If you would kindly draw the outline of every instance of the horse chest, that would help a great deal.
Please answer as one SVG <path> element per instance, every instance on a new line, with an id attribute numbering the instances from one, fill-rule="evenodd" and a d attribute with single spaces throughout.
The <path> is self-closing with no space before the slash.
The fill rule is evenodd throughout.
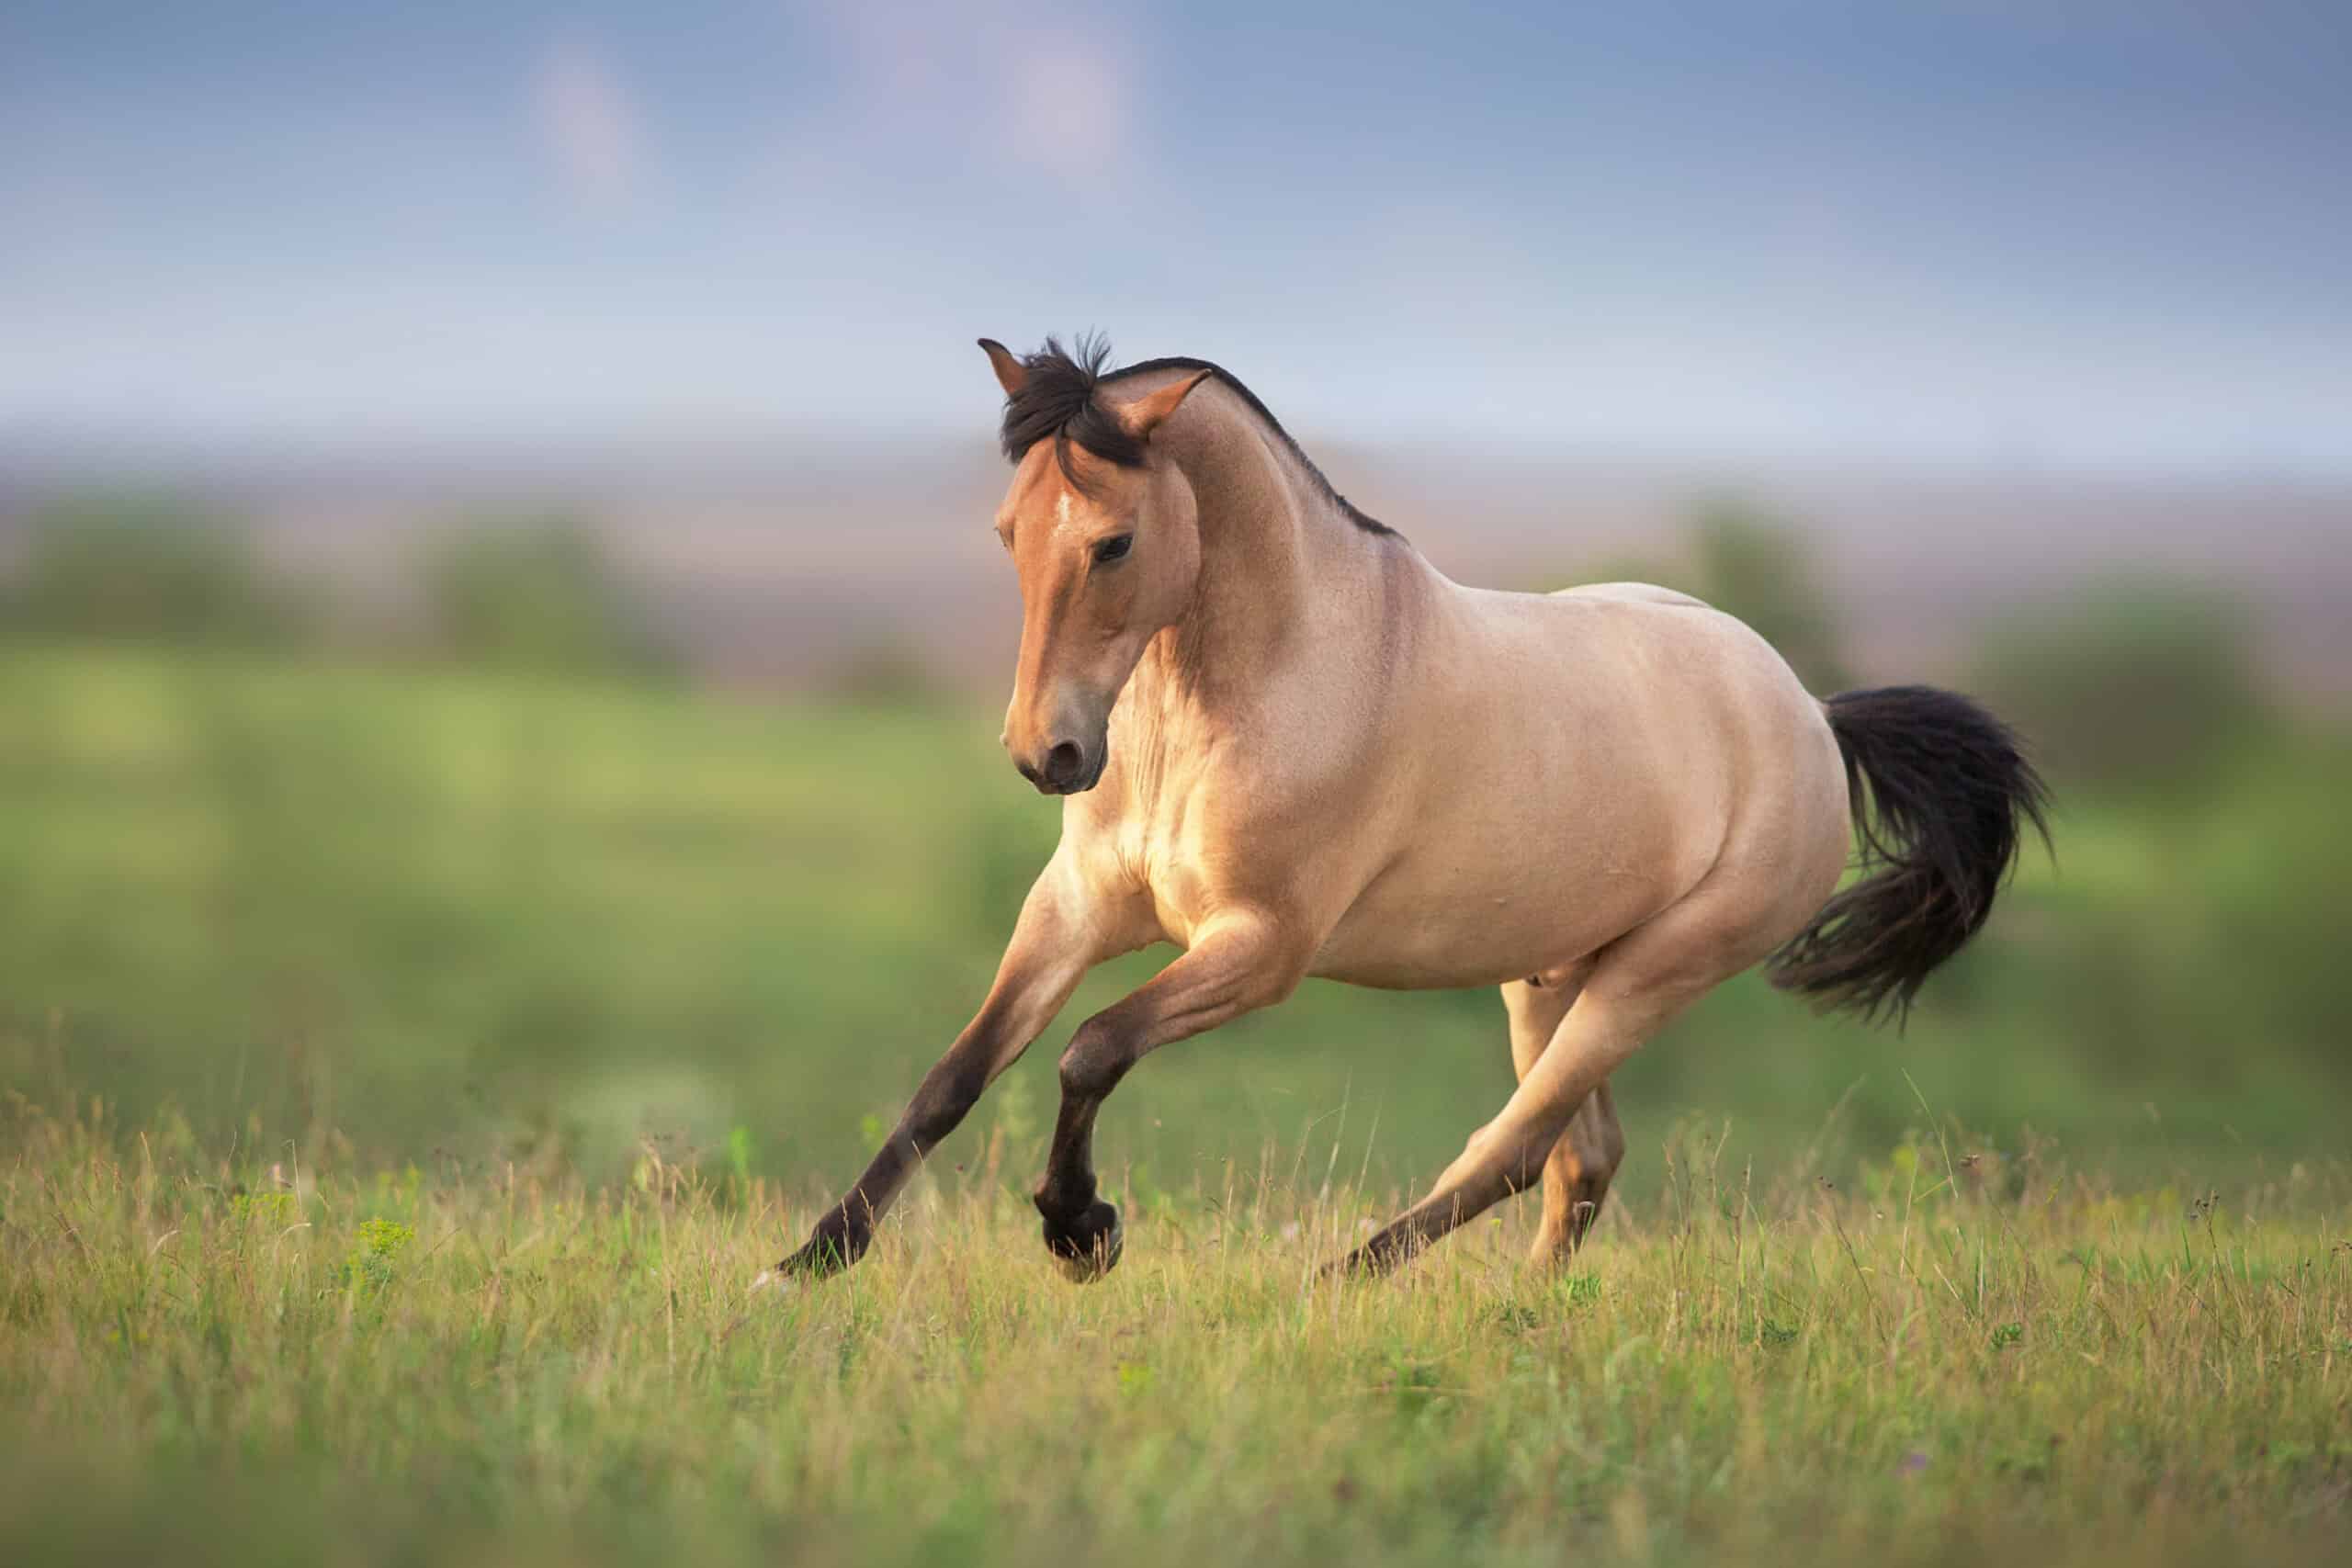
<path id="1" fill-rule="evenodd" d="M 1175 822 L 1145 825 L 1134 837 L 1130 861 L 1165 939 L 1188 948 L 1194 932 L 1231 897 L 1231 890 L 1218 886 L 1196 841 Z"/>
<path id="2" fill-rule="evenodd" d="M 1210 874 L 1187 813 L 1180 809 L 1139 810 L 1131 799 L 1123 811 L 1091 816 L 1066 824 L 1066 833 L 1076 840 L 1068 845 L 1099 911 L 1125 911 L 1115 919 L 1127 939 L 1141 946 L 1160 940 L 1189 947 L 1192 936 L 1230 897 Z"/>

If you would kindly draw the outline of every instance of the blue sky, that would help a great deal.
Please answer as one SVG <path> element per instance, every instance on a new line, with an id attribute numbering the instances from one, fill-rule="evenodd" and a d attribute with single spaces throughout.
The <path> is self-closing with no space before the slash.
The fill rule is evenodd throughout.
<path id="1" fill-rule="evenodd" d="M 2352 468 L 2352 6 L 2075 0 L 1691 6 L 1041 5 L 1033 0 L 779 0 L 720 5 L 0 3 L 0 429 L 89 425 L 352 444 L 418 436 L 541 437 L 705 427 L 985 432 L 994 396 L 973 338 L 1104 328 L 1127 355 L 1192 353 L 1226 362 L 1304 434 L 1573 451 L 1804 455 L 2175 470 Z"/>

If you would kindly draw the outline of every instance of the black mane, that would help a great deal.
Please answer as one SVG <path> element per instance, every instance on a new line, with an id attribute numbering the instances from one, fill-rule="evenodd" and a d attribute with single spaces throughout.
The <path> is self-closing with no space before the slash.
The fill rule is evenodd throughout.
<path id="1" fill-rule="evenodd" d="M 1020 393 L 1006 400 L 1000 439 L 1007 459 L 1017 464 L 1038 440 L 1054 439 L 1057 460 L 1074 484 L 1078 481 L 1068 453 L 1071 442 L 1098 457 L 1125 468 L 1141 467 L 1145 459 L 1145 443 L 1129 433 L 1095 398 L 1097 388 L 1161 369 L 1206 371 L 1236 393 L 1283 444 L 1326 496 L 1358 527 L 1379 536 L 1396 532 L 1361 511 L 1340 495 L 1266 406 L 1238 379 L 1213 362 L 1181 356 L 1154 358 L 1104 373 L 1111 346 L 1100 336 L 1080 335 L 1072 355 L 1050 335 L 1040 351 L 1021 357 L 1027 377 Z"/>

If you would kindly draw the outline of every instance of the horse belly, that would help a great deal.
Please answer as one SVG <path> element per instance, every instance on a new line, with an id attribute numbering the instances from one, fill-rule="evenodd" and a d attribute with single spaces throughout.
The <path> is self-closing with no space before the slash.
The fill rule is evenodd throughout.
<path id="1" fill-rule="evenodd" d="M 1672 901 L 1678 891 L 1661 873 L 1667 857 L 1632 854 L 1622 862 L 1562 845 L 1502 864 L 1458 860 L 1440 867 L 1431 856 L 1409 856 L 1359 896 L 1319 950 L 1311 973 L 1347 983 L 1393 989 L 1452 988 L 1499 984 L 1575 962 L 1641 923 Z"/>

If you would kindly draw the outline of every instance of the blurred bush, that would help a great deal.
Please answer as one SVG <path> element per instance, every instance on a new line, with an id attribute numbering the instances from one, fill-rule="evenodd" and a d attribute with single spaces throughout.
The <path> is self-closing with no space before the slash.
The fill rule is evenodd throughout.
<path id="1" fill-rule="evenodd" d="M 938 709 L 952 705 L 954 694 L 918 649 L 900 639 L 874 638 L 857 645 L 829 670 L 820 688 L 829 696 L 857 705 L 908 709 Z"/>
<path id="2" fill-rule="evenodd" d="M 2249 618 L 2240 606 L 2193 584 L 2148 580 L 2101 586 L 2082 598 L 2020 610 L 1992 632 L 1975 663 L 1972 686 L 2028 734 L 2047 770 L 2058 779 L 2109 785 L 2200 787 L 2211 783 L 2225 752 L 2245 746 L 2269 727 Z"/>
<path id="3" fill-rule="evenodd" d="M 1690 591 L 1745 622 L 1773 645 L 1814 693 L 1831 693 L 1853 684 L 1837 615 L 1807 539 L 1791 525 L 1755 507 L 1736 501 L 1719 500 L 1702 506 L 1689 525 L 1696 586 Z"/>
<path id="4" fill-rule="evenodd" d="M 61 502 L 36 512 L 29 521 L 22 570 L 0 595 L 0 624 L 19 637 L 232 648 L 280 647 L 298 641 L 311 624 L 293 586 L 272 579 L 245 528 L 220 515 L 163 497 L 107 497 Z"/>
<path id="5" fill-rule="evenodd" d="M 436 650 L 457 662 L 513 671 L 599 676 L 667 675 L 675 672 L 679 661 L 654 633 L 649 614 L 597 533 L 565 516 L 545 516 L 516 520 L 476 520 L 440 533 L 425 549 L 419 570 L 430 637 Z"/>
<path id="6" fill-rule="evenodd" d="M 1627 556 L 1597 562 L 1572 579 L 1574 582 L 1645 581 L 1690 593 L 1745 622 L 1776 648 L 1814 693 L 1836 692 L 1854 684 L 1844 654 L 1840 624 L 1810 545 L 1799 529 L 1761 508 L 1736 499 L 1721 498 L 1701 503 L 1684 524 L 1675 560 Z"/>

